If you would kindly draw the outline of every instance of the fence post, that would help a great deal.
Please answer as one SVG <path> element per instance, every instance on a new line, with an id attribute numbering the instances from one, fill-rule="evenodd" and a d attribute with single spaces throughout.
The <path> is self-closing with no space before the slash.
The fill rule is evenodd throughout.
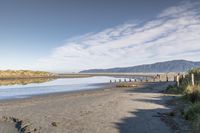
<path id="1" fill-rule="evenodd" d="M 174 76 L 174 82 L 176 82 L 176 76 Z"/>
<path id="2" fill-rule="evenodd" d="M 193 86 L 195 85 L 194 80 L 194 74 L 191 74 L 192 81 L 191 79 L 192 83 L 192 87 Z"/>
<path id="3" fill-rule="evenodd" d="M 169 80 L 168 75 L 166 75 L 166 82 L 170 81 Z"/>
<path id="4" fill-rule="evenodd" d="M 177 85 L 179 88 L 180 84 L 179 79 L 179 75 L 177 75 Z"/>

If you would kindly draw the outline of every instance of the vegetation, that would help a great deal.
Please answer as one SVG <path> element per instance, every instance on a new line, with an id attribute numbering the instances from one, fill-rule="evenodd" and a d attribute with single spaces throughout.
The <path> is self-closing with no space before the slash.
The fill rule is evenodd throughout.
<path id="1" fill-rule="evenodd" d="M 195 133 L 199 133 L 200 129 L 200 81 L 200 68 L 198 68 L 190 70 L 186 76 L 180 80 L 180 85 L 178 88 L 175 84 L 175 86 L 169 86 L 166 91 L 169 93 L 176 93 L 182 94 L 185 99 L 189 102 L 191 103 L 190 106 L 185 109 L 184 116 L 185 119 L 190 121 L 192 122 L 193 132 Z M 191 74 L 194 74 L 195 80 L 195 84 L 194 87 L 191 83 Z"/>
<path id="2" fill-rule="evenodd" d="M 9 70 L 1 71 L 0 69 L 0 79 L 8 79 L 23 78 L 35 78 L 39 77 L 37 78 L 44 77 L 52 77 L 54 74 L 48 72 L 40 71 L 23 70 L 15 70 L 17 71 L 13 70 Z"/>
<path id="3" fill-rule="evenodd" d="M 200 102 L 199 102 L 192 104 L 186 111 L 184 114 L 185 119 L 191 121 L 192 123 L 192 125 L 193 133 L 199 133 L 200 129 Z"/>
<path id="4" fill-rule="evenodd" d="M 116 87 L 123 88 L 130 87 L 134 87 L 136 85 L 125 83 L 121 83 L 123 84 L 117 84 Z"/>
<path id="5" fill-rule="evenodd" d="M 184 93 L 185 97 L 190 101 L 193 103 L 200 102 L 200 86 L 199 85 L 191 86 L 193 85 L 188 85 L 185 90 Z"/>
<path id="6" fill-rule="evenodd" d="M 189 71 L 189 75 L 190 74 L 192 73 L 198 75 L 196 74 L 200 74 L 200 68 L 196 68 Z"/>
<path id="7" fill-rule="evenodd" d="M 193 126 L 192 124 L 193 128 L 193 133 L 199 133 L 200 129 L 200 115 L 197 115 L 197 117 L 193 122 Z"/>
<path id="8" fill-rule="evenodd" d="M 185 119 L 190 120 L 195 120 L 199 117 L 197 116 L 200 116 L 200 103 L 196 103 L 194 104 L 193 104 L 186 110 L 184 115 Z"/>
<path id="9" fill-rule="evenodd" d="M 182 92 L 180 91 L 182 90 L 178 89 L 178 87 L 171 85 L 169 85 L 166 90 L 167 93 L 178 94 Z"/>

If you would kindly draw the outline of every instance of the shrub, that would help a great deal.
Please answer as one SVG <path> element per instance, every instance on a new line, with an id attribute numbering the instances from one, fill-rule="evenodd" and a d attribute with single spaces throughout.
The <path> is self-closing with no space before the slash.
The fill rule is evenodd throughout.
<path id="1" fill-rule="evenodd" d="M 181 89 L 176 86 L 172 85 L 169 85 L 166 90 L 167 93 L 177 94 L 181 92 Z"/>
<path id="2" fill-rule="evenodd" d="M 186 111 L 184 115 L 185 119 L 193 121 L 197 119 L 200 114 L 200 102 L 197 103 L 193 104 L 186 110 Z"/>
<path id="3" fill-rule="evenodd" d="M 194 103 L 200 101 L 200 86 L 198 85 L 194 86 L 188 85 L 185 90 L 185 95 L 190 101 Z"/>
<path id="4" fill-rule="evenodd" d="M 196 120 L 193 122 L 192 127 L 193 133 L 199 133 L 200 131 L 200 114 L 198 114 Z"/>
<path id="5" fill-rule="evenodd" d="M 192 73 L 195 74 L 200 74 L 200 68 L 195 68 L 191 70 L 187 73 L 192 74 Z"/>

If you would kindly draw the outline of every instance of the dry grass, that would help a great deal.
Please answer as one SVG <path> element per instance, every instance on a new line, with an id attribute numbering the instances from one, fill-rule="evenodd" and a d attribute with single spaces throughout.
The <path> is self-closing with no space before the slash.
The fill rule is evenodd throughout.
<path id="1" fill-rule="evenodd" d="M 129 87 L 133 87 L 137 86 L 132 83 L 120 83 L 122 84 L 117 84 L 116 87 L 122 88 Z"/>
<path id="2" fill-rule="evenodd" d="M 53 76 L 53 74 L 48 72 L 40 71 L 23 70 L 15 70 L 17 71 L 13 70 L 7 70 L 3 71 L 0 71 L 0 79 L 4 79 L 15 78 L 27 78 L 42 77 L 48 77 Z"/>
<path id="3" fill-rule="evenodd" d="M 188 85 L 185 90 L 185 94 L 188 99 L 193 103 L 198 102 L 200 101 L 200 86 L 199 85 L 191 86 L 193 85 Z"/>

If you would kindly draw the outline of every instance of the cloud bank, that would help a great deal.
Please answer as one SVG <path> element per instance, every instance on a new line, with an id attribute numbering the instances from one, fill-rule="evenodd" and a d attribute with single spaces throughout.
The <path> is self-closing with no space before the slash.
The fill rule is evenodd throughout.
<path id="1" fill-rule="evenodd" d="M 94 68 L 102 68 L 119 67 L 130 66 L 174 59 L 200 60 L 200 3 L 182 2 L 180 5 L 168 8 L 159 14 L 152 20 L 143 24 L 139 22 L 131 23 L 126 23 L 112 28 L 106 29 L 100 32 L 96 33 L 90 33 L 82 36 L 67 40 L 64 45 L 54 49 L 50 55 L 46 57 L 39 59 L 38 66 L 53 71 L 57 70 L 70 72 L 75 71 Z"/>

